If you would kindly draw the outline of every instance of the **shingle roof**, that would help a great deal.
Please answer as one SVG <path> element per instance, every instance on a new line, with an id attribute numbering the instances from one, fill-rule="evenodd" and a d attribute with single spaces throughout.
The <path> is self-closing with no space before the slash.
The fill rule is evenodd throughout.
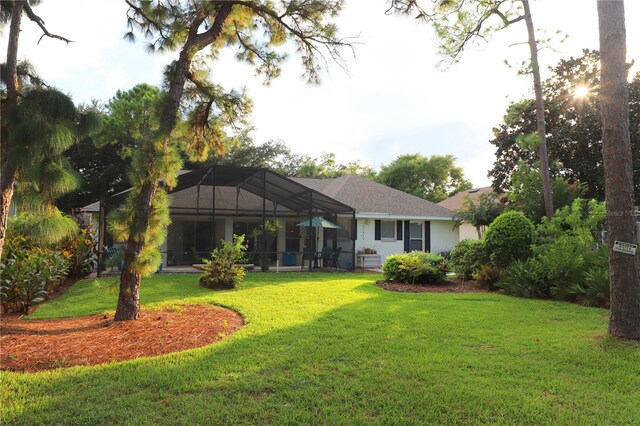
<path id="1" fill-rule="evenodd" d="M 494 193 L 493 189 L 489 185 L 489 187 L 476 188 L 459 192 L 451 197 L 442 201 L 437 204 L 451 210 L 460 210 L 463 206 L 463 202 L 466 197 L 470 197 L 474 201 L 482 194 Z"/>
<path id="2" fill-rule="evenodd" d="M 450 218 L 454 215 L 449 209 L 420 198 L 356 175 L 348 175 L 333 179 L 291 178 L 295 181 L 335 199 L 354 208 L 357 213 L 376 213 L 397 216 L 427 217 L 440 218 Z"/>

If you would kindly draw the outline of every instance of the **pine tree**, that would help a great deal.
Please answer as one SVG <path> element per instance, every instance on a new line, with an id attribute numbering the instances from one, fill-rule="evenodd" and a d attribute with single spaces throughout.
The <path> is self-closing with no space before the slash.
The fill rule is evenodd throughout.
<path id="1" fill-rule="evenodd" d="M 162 235 L 150 231 L 164 227 L 164 214 L 159 213 L 166 208 L 166 193 L 160 189 L 160 179 L 168 186 L 175 184 L 179 167 L 176 136 L 186 141 L 193 158 L 210 149 L 220 149 L 224 144 L 224 128 L 244 121 L 250 104 L 243 93 L 224 93 L 221 87 L 210 82 L 204 65 L 206 60 L 215 60 L 224 47 L 234 47 L 238 59 L 256 67 L 256 72 L 268 82 L 280 74 L 280 67 L 286 56 L 283 47 L 287 41 L 294 44 L 301 56 L 305 75 L 311 83 L 319 83 L 319 71 L 327 63 L 323 51 L 341 66 L 345 64 L 340 52 L 351 41 L 338 38 L 336 26 L 330 22 L 341 10 L 342 0 L 315 0 L 282 2 L 260 1 L 197 1 L 189 2 L 126 0 L 129 6 L 128 19 L 130 30 L 125 37 L 135 40 L 134 30 L 138 30 L 149 38 L 148 50 L 177 50 L 180 56 L 167 67 L 165 74 L 166 97 L 162 102 L 157 130 L 149 134 L 133 164 L 135 185 L 128 202 L 125 261 L 120 281 L 120 292 L 115 320 L 131 320 L 139 317 L 139 289 L 141 277 L 159 260 L 145 247 L 157 245 Z M 189 107 L 188 117 L 180 117 L 180 106 Z M 185 118 L 186 126 L 179 126 L 180 118 Z"/>
<path id="2" fill-rule="evenodd" d="M 611 292 L 609 333 L 617 337 L 640 340 L 640 258 L 638 252 L 635 255 L 614 251 L 614 241 L 638 244 L 635 210 L 633 179 L 633 170 L 629 124 L 629 99 L 627 79 L 628 68 L 626 62 L 626 37 L 624 4 L 622 0 L 598 0 L 601 65 L 601 88 L 600 95 L 602 124 L 603 154 L 608 238 L 609 244 L 609 268 Z"/>
<path id="3" fill-rule="evenodd" d="M 2 81 L 6 89 L 3 94 L 1 113 L 4 117 L 13 114 L 20 101 L 23 83 L 29 76 L 27 68 L 18 66 L 18 49 L 20 30 L 23 14 L 40 27 L 43 33 L 41 39 L 46 36 L 64 41 L 68 43 L 72 41 L 61 36 L 49 32 L 41 18 L 33 12 L 32 6 L 38 5 L 39 0 L 13 0 L 9 1 L 0 1 L 0 22 L 4 23 L 11 22 L 8 37 L 7 61 L 3 68 Z M 9 120 L 3 120 L 0 137 L 2 141 L 2 146 L 0 150 L 0 257 L 2 254 L 6 232 L 7 220 L 12 199 L 17 176 L 17 166 L 12 162 L 10 153 L 20 141 L 12 135 L 12 125 L 16 122 Z"/>

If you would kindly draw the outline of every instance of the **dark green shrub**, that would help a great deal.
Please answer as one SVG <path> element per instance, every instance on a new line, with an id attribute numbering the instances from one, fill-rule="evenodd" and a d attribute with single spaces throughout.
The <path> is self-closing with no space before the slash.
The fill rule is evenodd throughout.
<path id="1" fill-rule="evenodd" d="M 465 239 L 459 242 L 454 248 L 451 253 L 451 259 L 449 265 L 450 269 L 456 273 L 458 277 L 467 280 L 472 278 L 474 272 L 476 272 L 483 264 L 487 263 L 486 253 L 483 241 Z"/>
<path id="2" fill-rule="evenodd" d="M 503 278 L 504 274 L 504 269 L 491 265 L 482 265 L 473 275 L 477 285 L 482 288 L 489 290 L 495 290 L 497 286 L 495 286 L 498 281 Z"/>
<path id="3" fill-rule="evenodd" d="M 446 281 L 446 265 L 443 256 L 430 253 L 418 251 L 413 252 L 388 256 L 382 267 L 384 274 L 385 280 L 393 282 L 403 283 L 434 284 L 442 283 Z"/>
<path id="4" fill-rule="evenodd" d="M 228 289 L 235 288 L 242 280 L 246 276 L 246 271 L 242 267 L 235 265 L 243 258 L 247 247 L 244 241 L 244 235 L 233 235 L 233 242 L 222 240 L 220 247 L 213 250 L 210 260 L 204 259 L 205 266 L 203 267 L 204 273 L 200 278 L 199 283 L 205 287 L 217 289 Z"/>
<path id="5" fill-rule="evenodd" d="M 608 268 L 591 268 L 585 272 L 584 286 L 576 287 L 576 296 L 578 303 L 587 306 L 609 307 L 610 303 L 610 287 L 609 272 Z"/>
<path id="6" fill-rule="evenodd" d="M 516 261 L 506 270 L 503 277 L 494 285 L 507 294 L 520 297 L 541 298 L 549 298 L 549 283 L 543 265 L 536 259 L 532 258 L 525 261 Z"/>
<path id="7" fill-rule="evenodd" d="M 486 249 L 489 254 L 491 263 L 500 267 L 506 267 L 517 260 L 525 260 L 532 254 L 532 246 L 535 242 L 536 234 L 535 228 L 531 221 L 522 214 L 518 212 L 511 211 L 502 214 L 490 225 L 484 238 Z"/>

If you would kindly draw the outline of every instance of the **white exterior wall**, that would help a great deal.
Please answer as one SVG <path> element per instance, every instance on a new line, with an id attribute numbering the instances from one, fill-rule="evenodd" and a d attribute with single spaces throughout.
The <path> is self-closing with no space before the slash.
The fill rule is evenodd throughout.
<path id="1" fill-rule="evenodd" d="M 454 229 L 455 222 L 451 220 L 452 221 L 431 221 L 431 250 L 433 253 L 437 253 L 445 251 L 451 251 L 459 241 L 459 234 L 458 229 Z"/>
<path id="2" fill-rule="evenodd" d="M 404 240 L 396 240 L 392 241 L 380 240 L 375 240 L 375 219 L 371 218 L 357 218 L 357 224 L 356 251 L 360 250 L 364 248 L 374 248 L 381 257 L 381 262 L 385 261 L 387 256 L 404 252 Z M 435 253 L 452 250 L 459 241 L 458 229 L 454 229 L 454 220 L 433 220 L 418 218 L 384 218 L 380 220 L 417 220 L 422 221 L 429 220 L 431 224 L 431 251 Z"/>
<path id="3" fill-rule="evenodd" d="M 375 240 L 375 219 L 362 218 L 364 219 L 357 219 L 357 227 L 356 252 L 364 248 L 374 248 L 381 257 L 381 262 L 385 261 L 387 256 L 404 252 L 404 241 L 402 240 L 389 241 L 381 240 Z M 383 219 L 386 220 L 393 220 L 391 219 Z"/>
<path id="4" fill-rule="evenodd" d="M 462 224 L 459 229 L 459 240 L 461 241 L 465 239 L 476 240 L 478 240 L 478 234 L 476 228 L 472 225 L 468 223 L 462 223 Z"/>

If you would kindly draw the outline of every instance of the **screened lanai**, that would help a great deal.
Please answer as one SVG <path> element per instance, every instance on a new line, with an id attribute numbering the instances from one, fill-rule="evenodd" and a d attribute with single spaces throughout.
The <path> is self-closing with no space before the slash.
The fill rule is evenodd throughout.
<path id="1" fill-rule="evenodd" d="M 172 223 L 168 230 L 167 240 L 163 247 L 163 266 L 168 267 L 201 263 L 222 240 L 230 241 L 234 235 L 244 235 L 248 246 L 246 257 L 248 263 L 253 263 L 265 270 L 271 266 L 296 267 L 310 270 L 315 266 L 328 266 L 331 253 L 331 267 L 352 268 L 355 263 L 355 212 L 353 208 L 297 182 L 267 169 L 229 166 L 213 166 L 181 173 L 177 186 L 170 191 Z M 109 210 L 119 206 L 126 196 L 126 192 L 114 196 L 100 203 L 101 230 L 104 230 L 104 220 Z M 319 216 L 339 227 L 325 228 L 303 226 Z M 273 233 L 261 232 L 265 225 L 277 220 L 281 226 Z"/>

